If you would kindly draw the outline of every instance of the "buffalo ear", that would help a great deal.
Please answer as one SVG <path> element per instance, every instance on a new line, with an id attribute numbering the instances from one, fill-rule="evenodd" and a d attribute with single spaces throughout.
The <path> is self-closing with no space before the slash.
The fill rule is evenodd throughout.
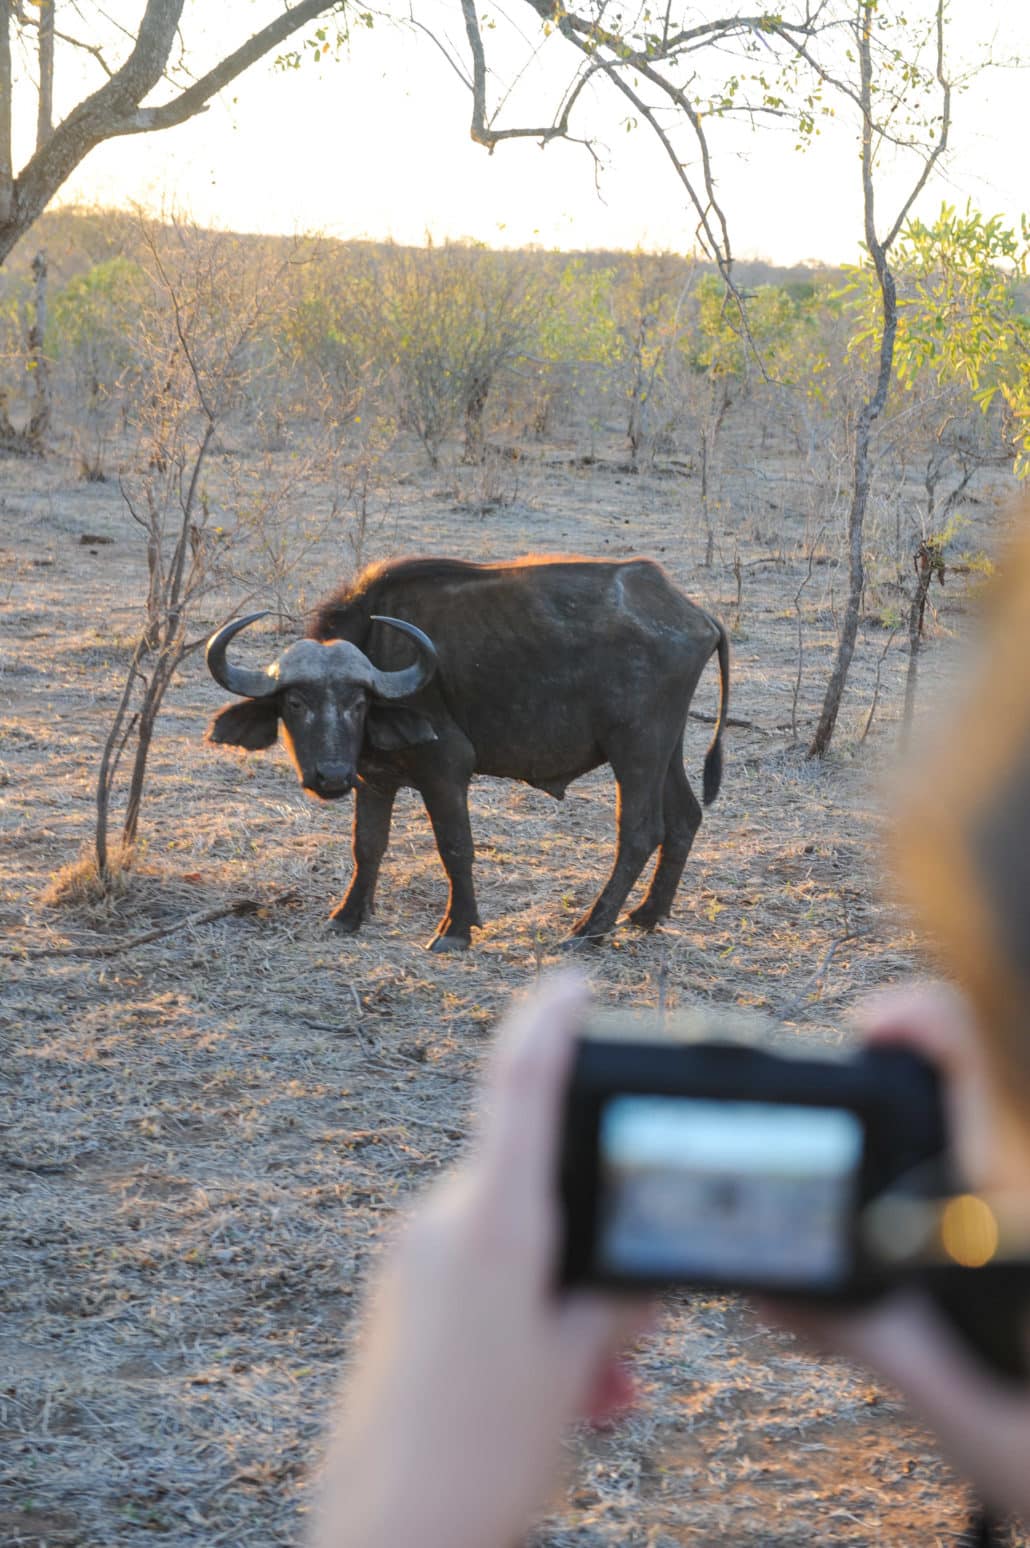
<path id="1" fill-rule="evenodd" d="M 438 740 L 437 734 L 428 718 L 410 709 L 393 706 L 386 702 L 374 702 L 368 709 L 365 729 L 367 739 L 374 749 L 385 752 L 394 752 L 409 746 L 432 742 Z"/>
<path id="2" fill-rule="evenodd" d="M 226 705 L 213 716 L 206 733 L 206 740 L 211 743 L 237 746 L 250 751 L 262 750 L 274 746 L 278 737 L 278 712 L 275 700 L 262 700 L 246 699 Z"/>

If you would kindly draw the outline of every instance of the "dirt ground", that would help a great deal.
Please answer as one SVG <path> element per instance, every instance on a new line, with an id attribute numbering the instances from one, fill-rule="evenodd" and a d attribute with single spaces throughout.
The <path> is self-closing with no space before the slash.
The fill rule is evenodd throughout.
<path id="1" fill-rule="evenodd" d="M 425 816 L 412 794 L 400 798 L 375 921 L 353 940 L 333 937 L 325 922 L 349 875 L 349 811 L 308 802 L 280 750 L 246 759 L 206 747 L 203 727 L 224 697 L 195 656 L 182 667 L 160 719 L 143 816 L 144 853 L 126 894 L 108 905 L 45 906 L 44 889 L 90 839 L 97 760 L 122 682 L 144 589 L 145 558 L 115 484 L 83 485 L 60 453 L 41 465 L 0 465 L 0 923 L 2 1326 L 0 1540 L 22 1545 L 300 1544 L 331 1390 L 346 1360 L 362 1278 L 400 1204 L 462 1148 L 480 1058 L 501 1007 L 532 978 L 608 873 L 614 788 L 606 770 L 575 784 L 562 805 L 523 786 L 479 780 L 473 809 L 482 928 L 469 955 L 430 956 L 424 949 L 444 903 L 443 879 Z M 723 794 L 706 813 L 670 922 L 651 938 L 622 929 L 587 961 L 599 1001 L 653 1006 L 662 974 L 670 1004 L 750 1006 L 784 1022 L 788 1038 L 838 1044 L 859 994 L 909 973 L 917 961 L 913 938 L 878 890 L 879 783 L 896 741 L 905 663 L 901 634 L 883 660 L 879 706 L 867 740 L 860 740 L 888 632 L 872 605 L 832 758 L 808 763 L 790 733 L 798 660 L 797 592 L 826 513 L 786 448 L 755 453 L 739 428 L 725 464 L 715 566 L 705 570 L 696 478 L 620 472 L 616 445 L 585 466 L 568 446 L 535 447 L 498 477 L 502 504 L 482 511 L 471 470 L 428 473 L 413 454 L 368 529 L 366 558 L 413 551 L 505 558 L 529 550 L 652 555 L 733 630 L 733 693 Z M 955 1544 L 967 1513 L 965 1491 L 890 1393 L 842 1363 L 812 1360 L 788 1335 L 763 1330 L 733 1298 L 677 1298 L 640 1354 L 641 1408 L 624 1427 L 574 1443 L 568 1490 L 538 1535 L 540 1546 Z M 810 728 L 825 682 L 842 588 L 825 540 L 801 599 L 805 636 L 797 722 Z M 945 679 L 968 616 L 962 579 L 944 588 L 925 657 L 923 700 Z M 971 546 L 991 546 L 1004 490 L 984 480 L 969 505 Z M 352 567 L 345 532 L 311 558 L 308 601 Z M 243 895 L 266 906 L 133 945 L 131 939 Z M 696 786 L 711 725 L 695 719 L 687 731 L 686 766 Z M 718 699 L 716 670 L 707 671 L 694 708 L 710 717 Z M 250 661 L 275 643 L 258 629 Z"/>

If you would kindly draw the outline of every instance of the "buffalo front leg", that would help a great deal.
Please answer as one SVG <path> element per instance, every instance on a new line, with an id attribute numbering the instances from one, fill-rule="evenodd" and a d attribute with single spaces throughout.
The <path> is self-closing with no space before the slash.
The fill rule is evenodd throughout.
<path id="1" fill-rule="evenodd" d="M 364 783 L 355 787 L 352 839 L 352 848 L 355 866 L 350 886 L 345 898 L 330 915 L 330 923 L 333 929 L 346 934 L 356 933 L 364 922 L 374 911 L 374 895 L 382 859 L 388 844 L 392 813 L 397 788 L 373 789 Z"/>
<path id="2" fill-rule="evenodd" d="M 593 906 L 578 922 L 565 944 L 571 948 L 585 942 L 597 942 L 611 930 L 631 889 L 660 842 L 662 834 L 661 786 L 651 781 L 621 778 L 616 770 L 618 789 L 617 827 L 618 837 L 616 858 L 611 874 Z"/>
<path id="3" fill-rule="evenodd" d="M 433 829 L 439 853 L 449 881 L 449 896 L 446 912 L 428 946 L 430 951 L 463 950 L 469 948 L 472 927 L 481 925 L 476 904 L 472 874 L 474 850 L 468 811 L 468 783 L 441 781 L 423 786 L 421 791 Z"/>
<path id="4" fill-rule="evenodd" d="M 664 829 L 657 867 L 649 889 L 641 904 L 627 915 L 629 922 L 641 929 L 652 929 L 669 914 L 676 891 L 702 817 L 702 809 L 690 786 L 683 764 L 681 751 L 678 744 L 666 773 L 663 791 L 663 811 Z"/>

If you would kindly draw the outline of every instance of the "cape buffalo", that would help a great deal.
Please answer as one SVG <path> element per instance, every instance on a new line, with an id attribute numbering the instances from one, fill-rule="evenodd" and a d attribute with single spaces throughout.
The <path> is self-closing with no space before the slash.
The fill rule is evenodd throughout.
<path id="1" fill-rule="evenodd" d="M 245 698 L 214 715 L 207 739 L 252 750 L 274 745 L 279 726 L 304 788 L 321 799 L 337 799 L 355 788 L 352 882 L 330 919 L 337 930 L 353 934 L 371 913 L 397 789 L 413 786 L 423 797 L 450 886 L 449 904 L 429 949 L 466 948 L 479 921 L 473 885 L 473 845 L 466 799 L 475 773 L 521 780 L 561 800 L 569 783 L 600 764 L 611 764 L 617 783 L 618 848 L 611 876 L 570 939 L 596 939 L 608 932 L 651 854 L 661 848 L 649 892 L 628 919 L 649 929 L 668 913 L 702 813 L 683 768 L 682 741 L 690 701 L 707 660 L 717 652 L 721 679 L 720 713 L 704 765 L 703 794 L 706 806 L 719 792 L 729 680 L 728 642 L 723 626 L 684 596 L 657 564 L 643 558 L 617 562 L 540 557 L 483 565 L 432 557 L 401 559 L 372 567 L 317 606 L 307 638 L 292 644 L 264 671 L 228 664 L 225 649 L 234 635 L 262 614 L 231 622 L 209 640 L 208 669 L 224 688 Z"/>

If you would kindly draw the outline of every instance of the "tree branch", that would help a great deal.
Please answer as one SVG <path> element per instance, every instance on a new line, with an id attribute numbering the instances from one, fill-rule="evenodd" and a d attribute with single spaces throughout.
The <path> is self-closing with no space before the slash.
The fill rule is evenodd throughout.
<path id="1" fill-rule="evenodd" d="M 492 128 L 488 120 L 486 104 L 486 61 L 475 0 L 460 0 L 473 62 L 472 90 L 473 106 L 470 136 L 474 142 L 483 145 L 492 153 L 496 145 L 503 140 L 519 138 L 539 139 L 542 143 L 568 136 L 569 117 L 578 89 L 567 99 L 557 120 L 546 126 L 536 127 L 521 127 L 499 130 Z"/>
<path id="2" fill-rule="evenodd" d="M 36 141 L 37 149 L 41 149 L 52 135 L 54 63 L 54 0 L 39 0 L 38 39 L 39 84 L 38 91 L 37 134 Z"/>
<path id="3" fill-rule="evenodd" d="M 342 0 L 299 0 L 301 1 L 258 32 L 186 90 L 168 102 L 154 107 L 139 108 L 111 132 L 114 136 L 159 130 L 178 125 L 204 110 L 214 95 L 278 45 L 316 17 L 341 8 Z"/>
<path id="4" fill-rule="evenodd" d="M 15 229 L 0 232 L 0 262 L 5 257 L 16 239 L 36 218 L 69 175 L 95 146 L 112 135 L 115 125 L 124 119 L 161 80 L 174 39 L 185 0 L 148 0 L 133 49 L 124 64 L 99 88 L 79 104 L 36 151 L 16 181 L 9 220 Z"/>
<path id="5" fill-rule="evenodd" d="M 105 60 L 102 49 L 99 45 L 91 44 L 83 41 L 55 28 L 54 33 L 55 38 L 68 45 L 91 55 L 109 79 L 113 76 L 114 72 Z"/>
<path id="6" fill-rule="evenodd" d="M 10 9 L 4 3 L 0 8 L 0 224 L 9 220 L 13 201 L 12 121 L 12 65 L 10 35 Z"/>
<path id="7" fill-rule="evenodd" d="M 343 0 L 302 0 L 258 32 L 194 84 L 167 103 L 146 109 L 140 105 L 163 78 L 177 38 L 185 0 L 148 0 L 128 57 L 106 82 L 77 105 L 32 156 L 14 183 L 4 207 L 3 130 L 0 126 L 0 263 L 4 260 L 21 234 L 29 228 L 70 174 L 98 144 L 115 137 L 171 127 L 204 110 L 213 95 L 277 45 L 319 15 L 339 9 Z M 10 103 L 10 83 L 3 80 L 5 39 L 9 58 L 9 4 L 1 0 L 4 25 L 0 27 L 0 119 Z"/>
<path id="8" fill-rule="evenodd" d="M 189 914 L 171 923 L 115 941 L 98 944 L 85 943 L 62 946 L 30 948 L 20 951 L 8 951 L 3 954 L 12 959 L 32 959 L 81 955 L 104 958 L 163 939 L 182 930 L 194 928 L 231 916 L 257 915 L 264 917 L 273 908 L 296 901 L 298 894 L 296 889 L 290 888 L 275 893 L 265 899 L 244 897 L 238 897 L 208 909 Z"/>
<path id="9" fill-rule="evenodd" d="M 936 56 L 935 75 L 942 94 L 941 117 L 941 128 L 936 141 L 925 161 L 922 171 L 883 242 L 884 251 L 890 248 L 906 221 L 913 204 L 923 189 L 935 165 L 947 147 L 950 125 L 951 84 L 944 72 L 944 0 L 938 0 L 935 16 L 936 42 Z"/>

